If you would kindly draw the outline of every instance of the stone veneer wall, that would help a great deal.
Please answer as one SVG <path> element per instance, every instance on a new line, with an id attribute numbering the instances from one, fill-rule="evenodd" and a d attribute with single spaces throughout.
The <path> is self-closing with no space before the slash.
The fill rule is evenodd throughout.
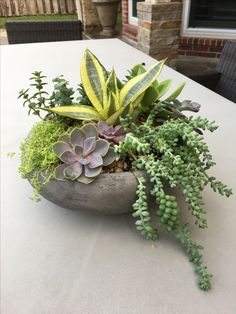
<path id="1" fill-rule="evenodd" d="M 146 2 L 141 2 L 137 4 L 138 16 L 139 21 L 138 24 L 138 48 L 148 54 L 157 59 L 167 58 L 172 59 L 177 58 L 178 52 L 180 34 L 182 11 L 182 3 L 179 1 L 162 0 L 150 1 L 150 0 Z"/>

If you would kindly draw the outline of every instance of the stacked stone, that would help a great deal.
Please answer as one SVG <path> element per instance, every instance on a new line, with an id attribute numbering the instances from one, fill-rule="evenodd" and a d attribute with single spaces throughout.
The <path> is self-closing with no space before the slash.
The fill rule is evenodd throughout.
<path id="1" fill-rule="evenodd" d="M 101 25 L 98 16 L 97 11 L 95 6 L 92 2 L 91 0 L 76 0 L 77 4 L 78 15 L 79 17 L 82 21 L 84 29 L 85 32 L 88 33 L 99 32 L 97 31 L 101 30 Z"/>
<path id="2" fill-rule="evenodd" d="M 180 1 L 162 0 L 150 0 L 145 2 L 140 2 L 137 4 L 138 18 L 139 19 L 138 23 L 138 48 L 144 52 L 157 59 L 162 59 L 164 58 L 173 59 L 177 57 L 178 51 L 180 33 L 182 12 L 182 4 Z"/>

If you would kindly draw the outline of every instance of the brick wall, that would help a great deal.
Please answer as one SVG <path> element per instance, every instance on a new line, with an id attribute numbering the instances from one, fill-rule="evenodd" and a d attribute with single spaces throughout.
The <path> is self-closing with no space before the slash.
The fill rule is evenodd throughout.
<path id="1" fill-rule="evenodd" d="M 179 48 L 178 53 L 179 55 L 198 56 L 218 58 L 220 56 L 224 46 L 225 40 L 223 39 L 199 38 L 187 37 L 179 37 Z M 123 29 L 122 34 L 124 38 L 135 45 L 138 40 L 138 27 L 134 25 L 129 24 L 128 19 L 128 0 L 122 0 L 122 7 Z M 182 2 L 182 0 L 171 0 L 171 2 Z M 141 26 L 139 22 L 139 27 Z"/>
<path id="2" fill-rule="evenodd" d="M 133 43 L 137 42 L 137 38 L 138 30 L 137 26 L 130 24 L 129 25 L 128 10 L 128 1 L 130 0 L 122 0 L 122 19 L 123 23 L 122 30 L 122 34 L 123 38 L 127 40 L 132 43 Z"/>
<path id="3" fill-rule="evenodd" d="M 199 38 L 186 37 L 182 37 L 180 38 L 179 47 L 179 52 L 178 50 L 179 55 L 195 56 L 212 57 L 216 57 L 216 58 L 220 57 L 222 50 L 224 46 L 225 40 L 221 39 Z"/>

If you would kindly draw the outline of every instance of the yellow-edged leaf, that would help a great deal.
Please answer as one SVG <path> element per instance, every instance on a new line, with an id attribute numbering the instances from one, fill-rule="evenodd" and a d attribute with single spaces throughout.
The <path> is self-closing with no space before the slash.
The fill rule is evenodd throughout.
<path id="1" fill-rule="evenodd" d="M 134 111 L 134 107 L 133 104 L 131 104 L 128 106 L 129 108 L 128 114 L 131 115 L 132 115 L 133 111 Z"/>
<path id="2" fill-rule="evenodd" d="M 100 113 L 106 118 L 107 118 L 107 115 L 111 115 L 108 113 L 112 113 L 120 108 L 119 99 L 119 91 L 117 83 L 117 78 L 114 70 L 113 68 L 104 86 L 103 87 L 103 106 L 104 110 Z"/>
<path id="3" fill-rule="evenodd" d="M 120 98 L 121 106 L 125 106 L 132 102 L 134 102 L 136 98 L 144 92 L 156 79 L 159 74 L 160 74 L 165 62 L 165 60 L 163 60 L 155 64 L 144 73 L 135 77 L 128 82 L 122 89 L 120 93 Z"/>
<path id="4" fill-rule="evenodd" d="M 47 111 L 55 113 L 59 115 L 67 117 L 78 120 L 103 120 L 103 118 L 94 108 L 84 105 L 80 105 L 76 106 L 64 106 L 56 107 L 49 109 L 47 109 Z"/>
<path id="5" fill-rule="evenodd" d="M 134 108 L 136 108 L 141 102 L 145 94 L 145 92 L 144 92 L 138 96 L 131 104 L 133 107 Z"/>
<path id="6" fill-rule="evenodd" d="M 107 113 L 109 108 L 108 109 L 109 105 L 109 92 L 105 83 L 103 86 L 103 111 L 101 111 Z"/>
<path id="7" fill-rule="evenodd" d="M 121 108 L 111 115 L 106 121 L 106 123 L 110 125 L 114 125 L 115 124 L 117 120 L 121 115 L 125 109 L 127 107 L 121 107 Z"/>
<path id="8" fill-rule="evenodd" d="M 116 74 L 114 70 L 114 68 L 112 68 L 112 71 L 111 71 L 109 76 L 106 82 L 106 84 L 107 88 L 111 91 L 118 97 L 119 93 L 117 82 L 117 78 Z"/>
<path id="9" fill-rule="evenodd" d="M 103 110 L 103 87 L 105 84 L 106 79 L 105 74 L 105 70 L 96 57 L 87 49 L 86 50 L 83 57 L 81 65 L 81 79 L 86 93 L 92 104 L 99 113 Z"/>
<path id="10" fill-rule="evenodd" d="M 108 114 L 110 106 L 111 100 L 111 93 L 109 93 L 105 85 L 104 87 L 104 91 L 103 89 L 104 97 L 103 109 L 100 113 L 100 115 L 102 115 L 105 121 L 108 117 Z"/>
<path id="11" fill-rule="evenodd" d="M 111 95 L 109 107 L 108 116 L 110 116 L 116 111 L 120 109 L 119 100 L 119 96 L 118 94 L 118 98 L 115 93 L 111 92 Z"/>

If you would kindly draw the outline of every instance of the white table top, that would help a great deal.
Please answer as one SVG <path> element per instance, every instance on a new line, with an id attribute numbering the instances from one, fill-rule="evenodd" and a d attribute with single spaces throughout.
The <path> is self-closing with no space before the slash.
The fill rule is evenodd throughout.
<path id="1" fill-rule="evenodd" d="M 214 274 L 212 291 L 206 293 L 199 290 L 197 286 L 193 266 L 174 239 L 162 232 L 159 241 L 153 242 L 142 239 L 135 229 L 132 217 L 126 215 L 114 217 L 88 215 L 60 208 L 44 200 L 38 204 L 29 200 L 32 190 L 27 181 L 21 179 L 17 171 L 19 160 L 18 155 L 10 159 L 6 157 L 7 152 L 19 152 L 19 144 L 29 131 L 36 119 L 27 116 L 27 109 L 22 107 L 22 100 L 16 100 L 20 89 L 27 87 L 30 74 L 35 70 L 42 70 L 50 79 L 63 73 L 75 88 L 80 81 L 80 61 L 85 48 L 91 49 L 108 69 L 114 65 L 119 77 L 124 78 L 126 69 L 137 63 L 145 62 L 149 66 L 155 62 L 152 58 L 116 39 L 1 46 L 1 132 L 2 138 L 1 161 L 2 182 L 1 186 L 2 234 L 2 314 L 124 314 L 201 314 L 236 314 L 236 221 L 235 194 L 229 199 L 219 196 L 209 189 L 205 190 L 204 197 L 209 226 L 207 230 L 203 231 L 192 225 L 193 238 L 204 245 L 204 260 Z M 217 164 L 210 172 L 236 190 L 236 148 L 235 144 L 236 126 L 236 105 L 165 66 L 161 79 L 173 78 L 175 87 L 185 80 L 187 84 L 181 99 L 192 99 L 202 104 L 201 115 L 217 122 L 221 127 L 213 134 L 206 133 L 206 138 Z"/>

